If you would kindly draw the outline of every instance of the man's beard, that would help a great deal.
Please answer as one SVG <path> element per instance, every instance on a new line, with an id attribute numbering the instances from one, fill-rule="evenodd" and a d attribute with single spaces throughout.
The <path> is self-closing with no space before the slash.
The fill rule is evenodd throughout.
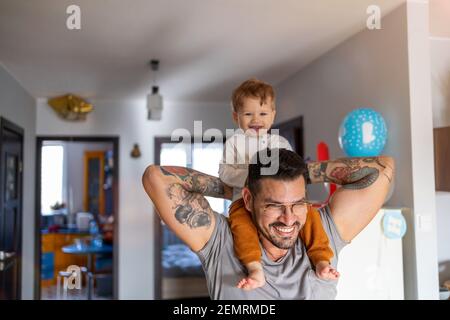
<path id="1" fill-rule="evenodd" d="M 268 225 L 268 231 L 264 228 L 259 225 L 259 223 L 256 223 L 257 228 L 262 236 L 265 238 L 275 246 L 280 249 L 288 249 L 293 247 L 298 237 L 300 231 L 303 226 L 297 221 L 290 227 L 294 226 L 296 228 L 296 232 L 293 232 L 293 235 L 289 237 L 281 237 L 273 233 L 274 227 L 287 227 L 286 225 L 280 222 L 275 222 Z M 256 212 L 254 207 L 252 212 Z"/>

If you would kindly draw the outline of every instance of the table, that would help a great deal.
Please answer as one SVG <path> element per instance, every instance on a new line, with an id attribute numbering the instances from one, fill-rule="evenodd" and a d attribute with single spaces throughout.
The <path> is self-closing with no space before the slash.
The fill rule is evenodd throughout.
<path id="1" fill-rule="evenodd" d="M 95 269 L 93 263 L 92 255 L 97 254 L 101 254 L 112 253 L 113 251 L 113 247 L 112 245 L 104 244 L 100 246 L 95 245 L 91 244 L 88 245 L 78 246 L 75 244 L 74 244 L 62 247 L 62 251 L 67 254 L 87 255 L 88 257 L 88 271 L 92 271 Z"/>
<path id="2" fill-rule="evenodd" d="M 91 244 L 87 245 L 83 245 L 81 246 L 74 244 L 62 247 L 62 251 L 67 254 L 86 255 L 88 256 L 88 261 L 87 272 L 91 280 L 94 268 L 92 255 L 97 254 L 104 254 L 113 252 L 113 245 L 102 244 L 101 246 Z M 90 280 L 88 286 L 88 300 L 92 299 L 93 282 Z"/>

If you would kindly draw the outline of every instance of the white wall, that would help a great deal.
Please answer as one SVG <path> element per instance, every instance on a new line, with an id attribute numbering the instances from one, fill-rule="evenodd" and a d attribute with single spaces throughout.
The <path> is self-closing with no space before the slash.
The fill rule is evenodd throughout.
<path id="1" fill-rule="evenodd" d="M 367 227 L 352 240 L 351 244 L 343 248 L 339 255 L 339 264 L 338 269 L 341 274 L 337 287 L 337 294 L 336 299 L 341 300 L 404 300 L 404 294 L 403 263 L 402 254 L 402 239 L 388 239 L 383 233 L 381 226 L 383 222 L 384 208 L 383 210 L 369 223 Z M 368 245 L 373 250 L 368 250 Z"/>
<path id="2" fill-rule="evenodd" d="M 198 104 L 192 103 L 175 104 L 166 102 L 162 121 L 148 121 L 145 105 L 145 101 L 93 101 L 95 109 L 88 117 L 87 121 L 82 123 L 70 123 L 60 120 L 46 104 L 45 100 L 39 100 L 37 104 L 37 135 L 70 135 L 74 136 L 105 135 L 111 135 L 120 136 L 119 149 L 119 248 L 119 299 L 152 299 L 154 283 L 153 260 L 153 211 L 151 203 L 144 191 L 141 182 L 141 176 L 146 166 L 154 162 L 154 136 L 168 136 L 175 128 L 186 128 L 193 131 L 193 120 L 203 120 L 203 129 L 216 128 L 223 130 L 227 128 L 233 128 L 229 104 L 205 103 Z M 138 143 L 141 149 L 142 157 L 137 159 L 131 158 L 130 153 L 134 143 Z"/>
<path id="3" fill-rule="evenodd" d="M 430 38 L 431 60 L 432 95 L 433 115 L 433 124 L 435 128 L 450 126 L 450 38 L 435 38 Z M 440 264 L 439 279 L 441 285 L 446 280 L 450 280 L 450 192 L 436 192 L 436 201 L 438 241 L 438 259 Z"/>
<path id="4" fill-rule="evenodd" d="M 35 118 L 36 114 L 35 107 L 35 99 L 27 92 L 23 88 L 5 69 L 0 62 L 0 115 L 19 126 L 24 130 L 23 179 L 23 195 L 22 212 L 23 210 L 22 229 L 22 299 L 33 299 L 34 274 L 34 223 L 35 169 Z"/>
<path id="5" fill-rule="evenodd" d="M 433 123 L 434 128 L 450 126 L 450 38 L 430 38 L 430 48 L 431 68 L 432 90 Z"/>
<path id="6" fill-rule="evenodd" d="M 408 237 L 404 240 L 405 290 L 405 298 L 438 299 L 437 280 L 437 265 L 436 242 L 434 230 L 434 180 L 426 177 L 417 170 L 419 165 L 432 167 L 433 159 L 429 152 L 427 144 L 432 146 L 431 101 L 426 101 L 429 94 L 426 89 L 429 72 L 426 74 L 427 57 L 412 53 L 412 46 L 427 38 L 421 34 L 421 30 L 409 30 L 414 24 L 418 28 L 428 28 L 428 21 L 424 21 L 424 12 L 428 13 L 421 3 L 409 3 L 402 6 L 383 19 L 381 30 L 365 30 L 352 37 L 318 59 L 307 67 L 281 83 L 277 88 L 278 100 L 278 121 L 282 121 L 298 115 L 304 115 L 305 155 L 316 159 L 316 145 L 322 140 L 329 144 L 331 157 L 345 156 L 338 146 L 338 131 L 341 121 L 348 112 L 359 107 L 370 107 L 381 112 L 387 123 L 389 137 L 384 153 L 393 156 L 397 161 L 396 187 L 388 205 L 414 208 L 428 206 L 429 211 L 419 213 L 430 217 L 430 231 L 413 230 L 414 222 L 410 221 Z M 413 71 L 413 79 L 410 79 L 410 73 L 417 63 L 425 64 L 424 70 Z M 417 113 L 417 102 L 410 99 L 421 101 L 422 114 Z M 412 96 L 410 89 L 413 85 L 418 96 Z M 413 243 L 424 240 L 419 250 Z M 427 198 L 417 195 L 420 191 L 425 192 Z M 419 115 L 423 117 L 423 123 L 418 123 Z M 425 85 L 417 80 L 423 77 Z M 416 88 L 419 83 L 426 88 Z M 426 153 L 420 157 L 420 150 Z M 416 149 L 411 148 L 416 143 Z M 421 286 L 416 288 L 417 282 Z"/>

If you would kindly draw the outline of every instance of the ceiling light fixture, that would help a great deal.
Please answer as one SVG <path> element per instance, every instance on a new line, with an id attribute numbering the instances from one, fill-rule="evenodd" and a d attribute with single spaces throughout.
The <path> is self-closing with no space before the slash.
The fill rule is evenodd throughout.
<path id="1" fill-rule="evenodd" d="M 159 68 L 159 60 L 151 60 L 150 63 L 152 71 L 154 76 L 152 89 L 151 93 L 147 95 L 147 102 L 148 120 L 161 120 L 162 116 L 163 102 L 163 97 L 159 93 L 159 88 L 156 84 L 156 73 Z"/>
<path id="2" fill-rule="evenodd" d="M 93 105 L 89 103 L 81 97 L 76 96 L 72 94 L 67 94 L 62 96 L 52 98 L 48 100 L 48 103 L 58 115 L 62 118 L 66 120 L 73 121 L 82 121 L 86 120 L 86 115 L 93 110 Z"/>

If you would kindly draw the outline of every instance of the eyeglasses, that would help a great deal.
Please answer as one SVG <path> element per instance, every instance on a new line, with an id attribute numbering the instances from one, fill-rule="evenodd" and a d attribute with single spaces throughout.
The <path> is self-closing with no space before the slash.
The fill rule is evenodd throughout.
<path id="1" fill-rule="evenodd" d="M 312 206 L 312 203 L 311 203 L 307 201 L 301 201 L 289 204 L 273 203 L 266 203 L 263 208 L 263 211 L 266 216 L 273 217 L 278 217 L 281 215 L 286 213 L 287 207 L 289 207 L 291 212 L 295 215 L 299 216 L 307 212 L 308 208 Z"/>

